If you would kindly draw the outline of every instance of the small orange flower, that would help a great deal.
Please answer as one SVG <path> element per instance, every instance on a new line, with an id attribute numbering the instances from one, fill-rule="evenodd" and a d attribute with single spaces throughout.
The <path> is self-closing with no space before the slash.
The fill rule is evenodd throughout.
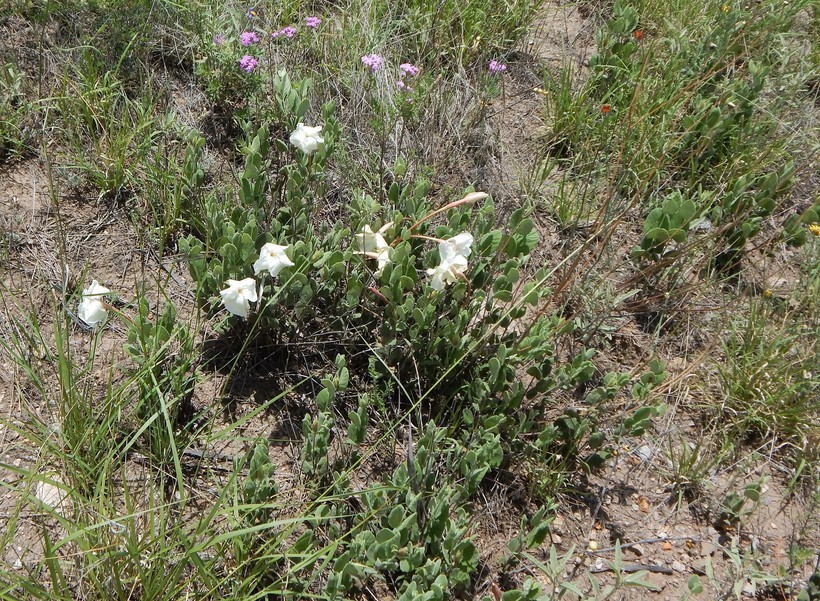
<path id="1" fill-rule="evenodd" d="M 633 37 L 638 41 L 640 41 L 644 39 L 644 35 L 645 35 L 643 30 L 639 28 L 640 29 L 636 29 L 633 33 Z"/>
<path id="2" fill-rule="evenodd" d="M 609 114 L 611 111 L 611 107 L 609 104 L 605 104 L 601 106 L 601 113 L 607 115 L 605 114 Z"/>

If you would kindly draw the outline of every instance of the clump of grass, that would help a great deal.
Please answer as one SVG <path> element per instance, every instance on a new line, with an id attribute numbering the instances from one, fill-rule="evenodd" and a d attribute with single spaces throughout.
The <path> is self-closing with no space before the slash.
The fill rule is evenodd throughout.
<path id="1" fill-rule="evenodd" d="M 820 411 L 818 396 L 820 389 L 815 368 L 818 350 L 815 346 L 816 332 L 810 325 L 794 321 L 791 315 L 778 315 L 769 299 L 748 302 L 746 316 L 737 319 L 723 346 L 725 362 L 717 367 L 723 398 L 717 409 L 715 417 L 723 424 L 729 439 L 756 443 L 771 441 L 777 445 L 788 445 L 794 452 L 803 451 L 810 440 L 817 436 L 815 423 Z"/>
<path id="2" fill-rule="evenodd" d="M 0 161 L 4 161 L 22 154 L 30 143 L 31 134 L 30 127 L 26 122 L 28 114 L 33 108 L 26 98 L 24 86 L 25 74 L 11 63 L 0 65 L 0 119 Z"/>

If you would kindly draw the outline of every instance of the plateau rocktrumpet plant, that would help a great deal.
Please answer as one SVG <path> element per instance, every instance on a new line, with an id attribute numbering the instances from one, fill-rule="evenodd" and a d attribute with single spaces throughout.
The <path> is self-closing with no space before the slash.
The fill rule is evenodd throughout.
<path id="1" fill-rule="evenodd" d="M 220 292 L 223 304 L 229 313 L 242 317 L 247 317 L 250 307 L 249 303 L 258 301 L 255 279 L 249 277 L 242 280 L 238 280 L 228 279 L 226 283 L 228 287 Z"/>
<path id="2" fill-rule="evenodd" d="M 77 313 L 79 318 L 88 325 L 92 327 L 106 318 L 108 312 L 105 305 L 102 301 L 102 296 L 111 292 L 108 288 L 101 286 L 95 278 L 89 287 L 83 290 L 82 299 L 79 304 Z"/>
<path id="3" fill-rule="evenodd" d="M 384 268 L 390 261 L 390 248 L 382 234 L 393 225 L 392 222 L 388 222 L 377 231 L 373 232 L 369 225 L 364 225 L 361 232 L 355 235 L 358 245 L 361 250 L 357 252 L 378 261 L 378 268 L 375 274 L 378 277 L 382 272 Z"/>
<path id="4" fill-rule="evenodd" d="M 474 238 L 469 232 L 463 232 L 454 237 L 439 242 L 440 265 L 426 271 L 431 278 L 430 286 L 434 289 L 440 291 L 444 290 L 447 285 L 467 278 L 463 275 L 468 265 L 467 258 L 471 253 Z"/>

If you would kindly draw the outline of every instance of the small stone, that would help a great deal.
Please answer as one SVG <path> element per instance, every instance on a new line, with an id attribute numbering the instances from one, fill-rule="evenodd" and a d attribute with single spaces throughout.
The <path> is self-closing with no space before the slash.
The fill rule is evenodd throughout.
<path id="1" fill-rule="evenodd" d="M 35 493 L 36 498 L 46 505 L 54 509 L 62 515 L 66 507 L 67 492 L 55 485 L 44 481 L 38 481 Z M 57 475 L 51 478 L 54 482 L 62 483 Z"/>
<path id="2" fill-rule="evenodd" d="M 777 529 L 777 524 L 775 522 L 771 522 L 770 525 L 771 529 Z"/>
<path id="3" fill-rule="evenodd" d="M 552 536 L 552 542 L 555 544 L 561 544 L 562 542 L 562 538 L 560 535 L 554 534 Z"/>
<path id="4" fill-rule="evenodd" d="M 671 568 L 676 572 L 682 573 L 682 572 L 686 571 L 686 567 L 679 561 L 676 560 L 671 563 Z"/>
<path id="5" fill-rule="evenodd" d="M 662 574 L 656 573 L 649 573 L 645 578 L 645 580 L 654 586 L 656 590 L 655 592 L 660 592 L 664 590 L 667 585 L 666 576 Z"/>
<path id="6" fill-rule="evenodd" d="M 588 543 L 588 550 L 593 551 L 597 551 L 598 547 L 598 543 L 594 540 L 590 540 Z"/>
<path id="7" fill-rule="evenodd" d="M 710 561 L 706 559 L 699 559 L 691 562 L 691 568 L 694 573 L 698 575 L 705 575 L 707 565 Z"/>
<path id="8" fill-rule="evenodd" d="M 752 597 L 756 596 L 756 588 L 754 584 L 748 581 L 743 585 L 741 590 L 742 594 L 748 597 Z"/>
<path id="9" fill-rule="evenodd" d="M 624 549 L 634 554 L 638 557 L 642 557 L 645 553 L 643 547 L 639 544 L 632 544 Z"/>
<path id="10" fill-rule="evenodd" d="M 664 551 L 668 551 L 672 550 L 672 544 L 668 541 L 667 541 L 663 543 L 662 547 Z"/>
<path id="11" fill-rule="evenodd" d="M 650 459 L 652 455 L 652 448 L 648 445 L 643 445 L 635 450 L 635 454 L 644 462 Z"/>
<path id="12" fill-rule="evenodd" d="M 644 513 L 650 513 L 650 504 L 648 499 L 644 496 L 639 496 L 638 503 L 640 511 Z"/>
<path id="13" fill-rule="evenodd" d="M 717 545 L 711 541 L 705 540 L 701 541 L 700 548 L 700 553 L 702 557 L 712 556 L 717 550 Z"/>

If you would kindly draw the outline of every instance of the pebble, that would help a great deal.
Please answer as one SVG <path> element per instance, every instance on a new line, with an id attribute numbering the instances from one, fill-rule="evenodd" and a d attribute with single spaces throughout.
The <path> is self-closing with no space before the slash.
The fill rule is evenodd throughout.
<path id="1" fill-rule="evenodd" d="M 635 544 L 630 546 L 625 549 L 633 553 L 637 556 L 639 557 L 644 556 L 645 552 L 643 548 L 640 544 Z"/>
<path id="2" fill-rule="evenodd" d="M 686 568 L 682 563 L 676 560 L 672 562 L 671 567 L 673 571 L 678 572 L 683 572 L 687 569 Z"/>
<path id="3" fill-rule="evenodd" d="M 642 445 L 635 451 L 636 455 L 643 461 L 647 461 L 651 457 L 652 453 L 652 448 L 648 445 Z"/>
<path id="4" fill-rule="evenodd" d="M 590 540 L 588 543 L 588 549 L 591 551 L 597 551 L 598 547 L 598 543 L 594 540 Z"/>
<path id="5" fill-rule="evenodd" d="M 662 547 L 664 551 L 668 551 L 672 550 L 672 545 L 669 541 L 665 541 L 667 542 L 664 542 Z"/>

